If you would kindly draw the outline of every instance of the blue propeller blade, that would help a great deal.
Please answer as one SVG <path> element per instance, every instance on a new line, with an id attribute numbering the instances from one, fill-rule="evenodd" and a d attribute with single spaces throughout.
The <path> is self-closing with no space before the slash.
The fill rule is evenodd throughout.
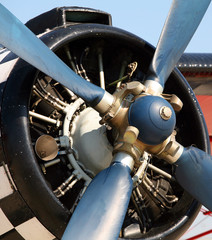
<path id="1" fill-rule="evenodd" d="M 203 17 L 211 1 L 212 0 L 174 0 L 173 2 L 166 21 L 159 40 L 152 62 L 150 66 L 150 74 L 147 80 L 153 80 L 159 83 L 163 88 L 167 79 L 184 51 L 197 28 Z"/>
<path id="2" fill-rule="evenodd" d="M 89 186 L 79 203 L 68 225 L 62 238 L 62 240 L 72 240 L 70 239 L 79 240 L 85 239 L 88 240 L 92 240 L 96 239 L 101 240 L 117 240 L 123 223 L 132 191 L 132 180 L 130 174 L 130 169 L 126 166 L 119 163 L 113 163 L 109 168 L 105 169 L 98 174 L 92 181 Z"/>
<path id="3" fill-rule="evenodd" d="M 176 163 L 176 178 L 183 188 L 186 190 L 195 198 L 202 204 L 212 212 L 212 156 L 197 148 L 194 147 L 184 148 L 184 151 L 181 156 Z"/>
<path id="4" fill-rule="evenodd" d="M 11 13 L 0 3 L 0 43 L 20 57 L 51 77 L 59 82 L 66 87 L 73 91 L 77 95 L 83 99 L 92 106 L 97 105 L 101 100 L 105 92 L 105 91 L 97 86 L 90 83 L 86 81 L 82 78 L 76 74 L 66 65 L 39 39 L 22 23 Z"/>

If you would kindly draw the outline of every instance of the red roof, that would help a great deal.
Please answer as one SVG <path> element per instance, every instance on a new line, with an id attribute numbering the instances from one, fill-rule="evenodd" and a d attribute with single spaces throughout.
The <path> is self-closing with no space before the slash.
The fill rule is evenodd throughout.
<path id="1" fill-rule="evenodd" d="M 208 130 L 208 132 L 210 137 L 211 149 L 211 153 L 212 151 L 212 96 L 208 95 L 200 95 L 196 96 L 199 102 L 204 115 Z"/>
<path id="2" fill-rule="evenodd" d="M 198 95 L 197 98 L 199 102 L 205 118 L 208 129 L 209 135 L 212 136 L 212 96 L 208 95 Z"/>

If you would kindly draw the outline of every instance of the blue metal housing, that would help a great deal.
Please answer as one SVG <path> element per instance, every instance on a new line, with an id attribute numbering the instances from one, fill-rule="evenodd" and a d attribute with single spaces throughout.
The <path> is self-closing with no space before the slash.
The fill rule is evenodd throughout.
<path id="1" fill-rule="evenodd" d="M 164 99 L 160 97 L 156 96 L 146 96 L 136 99 L 135 101 L 130 107 L 128 115 L 129 124 L 138 128 L 139 130 L 139 134 L 138 139 L 142 141 L 143 143 L 151 145 L 155 145 L 159 144 L 164 141 L 167 137 L 171 135 L 171 134 L 174 129 L 176 123 L 176 119 L 174 111 L 171 105 Z M 170 119 L 164 120 L 161 116 L 160 111 L 163 106 L 171 108 L 172 113 Z"/>

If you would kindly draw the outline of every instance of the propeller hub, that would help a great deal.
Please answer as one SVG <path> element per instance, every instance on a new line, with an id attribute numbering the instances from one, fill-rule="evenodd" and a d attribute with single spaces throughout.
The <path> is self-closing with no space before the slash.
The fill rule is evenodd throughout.
<path id="1" fill-rule="evenodd" d="M 176 122 L 176 118 L 175 113 L 172 107 L 169 102 L 162 98 L 163 97 L 147 95 L 139 98 L 135 100 L 135 102 L 131 104 L 128 114 L 128 121 L 131 126 L 135 126 L 139 131 L 138 139 L 144 143 L 150 145 L 157 145 L 163 142 L 166 138 L 170 136 L 174 129 Z"/>

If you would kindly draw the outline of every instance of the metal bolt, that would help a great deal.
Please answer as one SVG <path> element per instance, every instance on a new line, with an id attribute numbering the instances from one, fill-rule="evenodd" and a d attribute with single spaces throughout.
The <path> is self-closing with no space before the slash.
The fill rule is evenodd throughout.
<path id="1" fill-rule="evenodd" d="M 160 115 L 162 119 L 167 120 L 169 120 L 170 119 L 172 115 L 172 111 L 169 107 L 165 106 L 161 107 L 160 111 Z"/>

